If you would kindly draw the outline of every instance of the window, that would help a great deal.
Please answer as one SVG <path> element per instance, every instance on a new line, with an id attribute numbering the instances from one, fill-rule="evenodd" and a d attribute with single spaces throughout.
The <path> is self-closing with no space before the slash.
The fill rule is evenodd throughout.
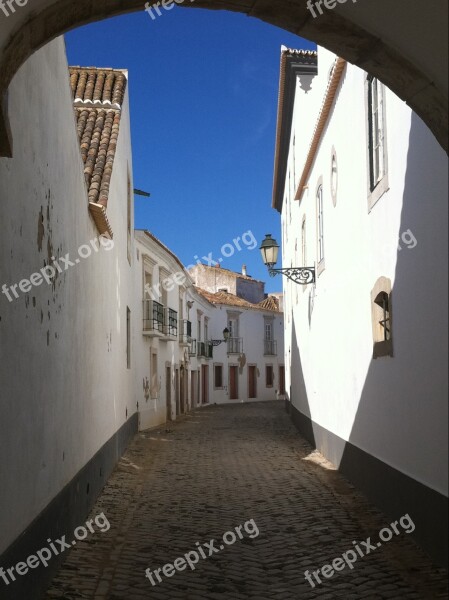
<path id="1" fill-rule="evenodd" d="M 144 279 L 145 279 L 144 284 L 144 288 L 145 292 L 144 295 L 145 299 L 149 299 L 153 297 L 152 290 L 152 275 L 149 271 L 145 271 Z"/>
<path id="2" fill-rule="evenodd" d="M 337 158 L 336 154 L 335 149 L 332 150 L 331 165 L 331 171 L 330 175 L 331 191 L 332 199 L 334 207 L 336 206 L 337 200 L 338 177 Z"/>
<path id="3" fill-rule="evenodd" d="M 204 322 L 204 340 L 205 342 L 209 341 L 208 330 L 208 318 L 205 317 Z"/>
<path id="4" fill-rule="evenodd" d="M 266 387 L 268 388 L 273 387 L 274 381 L 274 373 L 273 366 L 271 365 L 266 365 Z"/>
<path id="5" fill-rule="evenodd" d="M 222 389 L 223 387 L 223 365 L 219 364 L 215 364 L 214 367 L 214 388 L 217 389 Z"/>
<path id="6" fill-rule="evenodd" d="M 381 277 L 376 283 L 371 293 L 373 340 L 373 358 L 378 358 L 384 356 L 393 356 L 392 333 L 392 318 L 391 295 L 391 281 L 385 277 Z"/>
<path id="7" fill-rule="evenodd" d="M 385 93 L 384 86 L 374 77 L 368 75 L 367 82 L 367 112 L 368 154 L 369 184 L 369 208 L 371 208 L 388 189 L 387 172 L 386 138 L 385 117 Z"/>
<path id="8" fill-rule="evenodd" d="M 317 242 L 318 264 L 318 275 L 320 272 L 320 265 L 322 271 L 324 267 L 324 236 L 323 213 L 323 185 L 319 183 L 317 190 L 316 198 L 317 206 Z"/>
<path id="9" fill-rule="evenodd" d="M 272 341 L 273 337 L 273 326 L 271 322 L 265 322 L 265 338 L 263 338 L 267 341 Z"/>
<path id="10" fill-rule="evenodd" d="M 127 368 L 130 369 L 131 367 L 131 312 L 129 308 L 127 306 L 126 313 L 126 348 Z"/>

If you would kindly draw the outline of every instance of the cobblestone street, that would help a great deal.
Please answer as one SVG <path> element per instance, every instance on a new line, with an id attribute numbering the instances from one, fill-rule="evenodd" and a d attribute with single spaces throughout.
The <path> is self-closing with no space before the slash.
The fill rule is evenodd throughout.
<path id="1" fill-rule="evenodd" d="M 389 598 L 398 599 L 447 598 L 446 573 L 434 567 L 403 530 L 397 535 L 348 567 L 313 587 L 305 580 L 304 571 L 316 571 L 354 547 L 352 541 L 378 540 L 378 532 L 393 522 L 373 507 L 299 436 L 280 402 L 268 402 L 205 407 L 169 426 L 138 434 L 111 477 L 91 515 L 104 512 L 112 527 L 106 533 L 96 532 L 70 550 L 66 561 L 46 595 L 46 599 L 177 600 L 226 600 L 237 599 L 268 600 Z M 193 572 L 189 567 L 169 578 L 161 574 L 163 581 L 153 587 L 145 572 L 148 567 L 153 571 L 197 548 L 196 543 L 207 544 L 213 537 L 220 546 L 223 534 L 253 519 L 261 534 L 255 537 L 244 536 L 206 560 L 200 559 Z"/>

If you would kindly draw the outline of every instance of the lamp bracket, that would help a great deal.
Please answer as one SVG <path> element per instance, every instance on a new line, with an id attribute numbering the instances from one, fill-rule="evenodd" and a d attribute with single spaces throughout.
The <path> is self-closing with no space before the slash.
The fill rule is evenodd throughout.
<path id="1" fill-rule="evenodd" d="M 269 268 L 269 275 L 274 278 L 276 275 L 281 274 L 285 276 L 297 284 L 306 285 L 310 284 L 315 283 L 315 267 L 307 267 L 299 268 L 292 267 L 288 268 L 283 268 L 279 269 Z"/>

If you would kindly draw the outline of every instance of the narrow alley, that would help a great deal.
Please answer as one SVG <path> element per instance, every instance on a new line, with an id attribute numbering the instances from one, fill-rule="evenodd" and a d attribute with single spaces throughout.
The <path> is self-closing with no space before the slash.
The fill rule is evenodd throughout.
<path id="1" fill-rule="evenodd" d="M 67 559 L 46 595 L 46 599 L 175 600 L 221 600 L 242 599 L 264 600 L 380 598 L 415 599 L 446 597 L 445 573 L 432 565 L 408 534 L 413 517 L 400 521 L 402 514 L 390 519 L 373 507 L 298 435 L 280 401 L 241 403 L 233 405 L 214 405 L 200 409 L 172 424 L 138 434 L 106 485 L 91 514 L 91 520 L 103 513 L 111 529 L 97 530 L 70 550 Z M 318 575 L 322 583 L 306 581 L 305 571 L 314 572 L 333 562 L 341 567 L 332 575 Z M 379 532 L 395 521 L 400 522 L 390 542 L 379 543 Z M 181 571 L 165 566 L 188 554 L 195 570 L 185 564 Z M 199 554 L 200 544 L 206 557 L 214 539 L 213 556 L 204 559 Z M 363 543 L 369 538 L 375 547 L 371 550 Z M 335 563 L 335 559 L 344 555 L 350 560 Z M 354 553 L 355 541 L 364 555 Z M 151 572 L 154 585 L 146 575 L 147 568 Z M 154 572 L 160 568 L 160 583 Z"/>

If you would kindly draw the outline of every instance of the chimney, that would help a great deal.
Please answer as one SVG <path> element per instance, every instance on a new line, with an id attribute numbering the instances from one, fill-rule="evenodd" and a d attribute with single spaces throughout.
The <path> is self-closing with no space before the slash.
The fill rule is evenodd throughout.
<path id="1" fill-rule="evenodd" d="M 247 269 L 246 265 L 243 265 L 242 268 L 242 274 L 243 276 L 247 276 Z"/>

